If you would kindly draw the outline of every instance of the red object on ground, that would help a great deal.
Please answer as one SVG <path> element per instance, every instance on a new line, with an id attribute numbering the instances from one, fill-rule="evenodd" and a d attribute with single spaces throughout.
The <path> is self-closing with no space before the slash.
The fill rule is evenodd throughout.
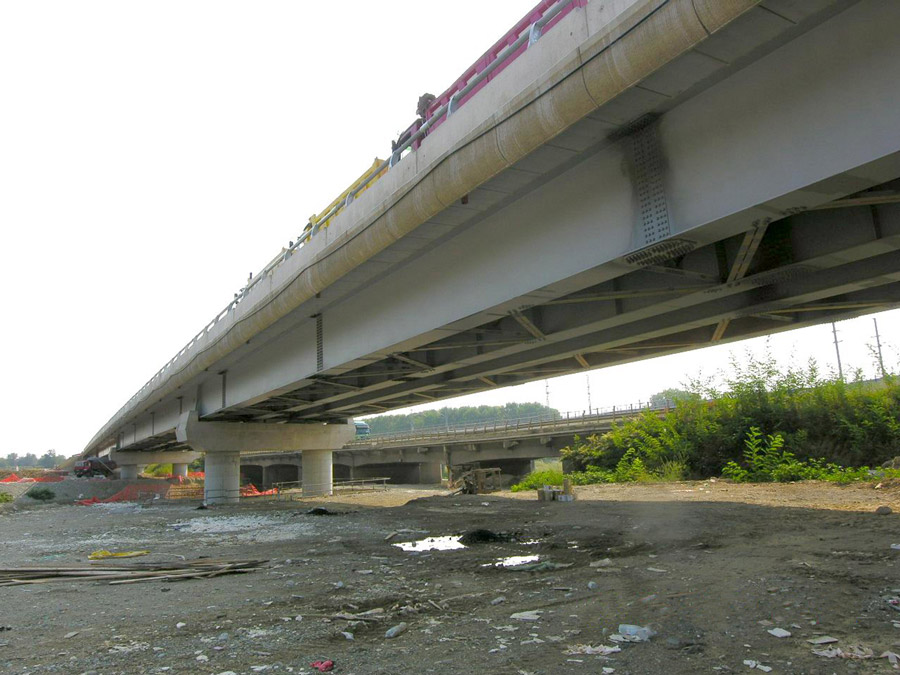
<path id="1" fill-rule="evenodd" d="M 205 474 L 204 470 L 199 472 L 189 472 L 188 475 L 189 478 L 194 478 L 205 479 Z"/>
<path id="2" fill-rule="evenodd" d="M 158 495 L 162 498 L 165 498 L 170 487 L 168 482 L 161 481 L 157 484 L 145 484 L 129 485 L 124 488 L 107 499 L 92 498 L 76 501 L 75 504 L 87 506 L 102 503 L 125 502 L 134 502 Z"/>
<path id="3" fill-rule="evenodd" d="M 276 495 L 277 491 L 276 487 L 266 491 L 259 491 L 254 484 L 249 484 L 240 488 L 240 497 L 252 497 L 272 495 Z"/>
<path id="4" fill-rule="evenodd" d="M 316 661 L 310 664 L 312 668 L 314 668 L 322 672 L 328 672 L 333 670 L 334 666 L 334 662 L 331 660 L 326 660 L 324 661 Z"/>
<path id="5" fill-rule="evenodd" d="M 13 473 L 0 480 L 0 483 L 12 483 L 16 482 L 20 483 L 22 482 L 29 483 L 33 482 L 44 483 L 60 482 L 64 480 L 64 478 L 60 476 L 41 476 L 32 478 L 32 477 L 21 478 L 17 474 Z"/>

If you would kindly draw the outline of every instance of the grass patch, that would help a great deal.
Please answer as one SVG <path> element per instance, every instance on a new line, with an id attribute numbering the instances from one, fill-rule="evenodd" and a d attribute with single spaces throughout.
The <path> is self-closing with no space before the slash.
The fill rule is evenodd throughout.
<path id="1" fill-rule="evenodd" d="M 541 470 L 532 472 L 525 477 L 522 481 L 511 486 L 511 491 L 516 492 L 537 489 L 545 485 L 562 486 L 564 475 L 561 470 Z"/>
<path id="2" fill-rule="evenodd" d="M 0 493 L 0 503 L 9 503 L 13 501 L 13 497 L 9 494 L 4 492 L 5 493 Z"/>

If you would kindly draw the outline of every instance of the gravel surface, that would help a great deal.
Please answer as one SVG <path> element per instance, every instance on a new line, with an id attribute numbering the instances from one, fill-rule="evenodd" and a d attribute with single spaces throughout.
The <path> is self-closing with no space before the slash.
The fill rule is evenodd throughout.
<path id="1" fill-rule="evenodd" d="M 0 673 L 122 673 L 314 673 L 311 662 L 333 659 L 336 673 L 499 673 L 503 674 L 763 672 L 796 673 L 893 672 L 885 652 L 900 651 L 898 562 L 900 491 L 895 485 L 842 487 L 820 484 L 749 486 L 704 482 L 581 488 L 575 503 L 540 503 L 531 495 L 452 496 L 409 488 L 327 502 L 253 502 L 204 510 L 187 503 L 118 504 L 101 506 L 35 505 L 0 512 L 0 567 L 85 564 L 91 550 L 151 550 L 128 563 L 202 558 L 268 559 L 265 568 L 247 574 L 174 582 L 152 582 L 112 586 L 98 581 L 68 581 L 0 589 Z M 460 534 L 479 528 L 501 535 L 497 539 L 450 550 L 405 551 L 393 544 Z M 307 515 L 313 504 L 324 505 L 336 515 Z M 892 505 L 894 514 L 875 515 L 878 505 Z M 520 558 L 525 566 L 501 566 L 510 557 Z"/>

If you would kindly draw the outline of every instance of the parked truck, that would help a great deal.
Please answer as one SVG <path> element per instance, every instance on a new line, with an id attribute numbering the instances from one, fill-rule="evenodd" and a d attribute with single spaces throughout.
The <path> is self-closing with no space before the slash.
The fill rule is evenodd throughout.
<path id="1" fill-rule="evenodd" d="M 96 457 L 89 457 L 76 462 L 73 467 L 73 471 L 76 477 L 96 477 L 100 476 L 109 478 L 113 476 L 114 471 L 117 467 L 116 463 L 108 459 Z"/>

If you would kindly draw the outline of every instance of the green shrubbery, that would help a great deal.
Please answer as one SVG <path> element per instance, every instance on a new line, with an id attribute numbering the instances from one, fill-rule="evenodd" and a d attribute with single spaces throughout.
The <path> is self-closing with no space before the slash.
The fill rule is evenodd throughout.
<path id="1" fill-rule="evenodd" d="M 0 492 L 0 503 L 8 503 L 13 501 L 13 498 L 11 494 L 7 493 Z"/>
<path id="2" fill-rule="evenodd" d="M 733 358 L 731 374 L 725 378 L 725 391 L 716 391 L 707 384 L 694 382 L 665 417 L 651 411 L 614 425 L 610 433 L 581 439 L 562 451 L 563 458 L 574 471 L 570 476 L 575 484 L 614 482 L 678 480 L 722 475 L 736 481 L 782 481 L 814 479 L 845 482 L 873 477 L 900 477 L 900 471 L 867 469 L 900 454 L 900 383 L 895 376 L 873 383 L 822 378 L 814 361 L 804 369 L 779 370 L 773 358 L 748 358 L 743 363 Z M 515 487 L 521 489 L 562 482 L 561 473 L 556 482 L 531 476 Z"/>
<path id="3" fill-rule="evenodd" d="M 602 483 L 675 481 L 684 479 L 684 466 L 676 461 L 665 461 L 657 471 L 649 471 L 638 453 L 632 449 L 621 458 L 614 469 L 610 470 L 588 465 L 584 471 L 577 471 L 566 474 L 556 470 L 532 472 L 521 482 L 511 486 L 512 492 L 539 488 L 544 485 L 561 486 L 564 478 L 569 478 L 573 485 L 585 485 Z"/>
<path id="4" fill-rule="evenodd" d="M 739 482 L 782 482 L 802 480 L 824 480 L 842 483 L 879 478 L 900 478 L 900 470 L 890 469 L 871 470 L 868 466 L 853 468 L 846 468 L 820 458 L 802 461 L 798 460 L 791 451 L 783 449 L 784 440 L 780 434 L 770 435 L 764 439 L 759 429 L 754 427 L 749 431 L 745 440 L 744 459 L 743 465 L 733 461 L 728 462 L 722 470 L 723 477 Z"/>
<path id="5" fill-rule="evenodd" d="M 40 501 L 48 501 L 53 500 L 56 496 L 55 492 L 49 488 L 45 487 L 34 487 L 26 493 L 28 497 Z"/>

